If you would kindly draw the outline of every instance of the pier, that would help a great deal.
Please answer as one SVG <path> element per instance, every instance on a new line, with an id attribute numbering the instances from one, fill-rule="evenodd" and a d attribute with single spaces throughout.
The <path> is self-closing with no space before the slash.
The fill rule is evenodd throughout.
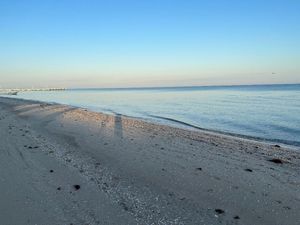
<path id="1" fill-rule="evenodd" d="M 0 89 L 0 94 L 9 95 L 16 95 L 20 92 L 38 91 L 63 91 L 67 89 L 65 88 L 13 88 L 9 89 Z"/>

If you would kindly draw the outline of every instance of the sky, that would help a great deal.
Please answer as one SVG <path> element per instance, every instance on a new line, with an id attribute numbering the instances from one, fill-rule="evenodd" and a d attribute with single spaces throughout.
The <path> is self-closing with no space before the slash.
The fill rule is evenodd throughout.
<path id="1" fill-rule="evenodd" d="M 18 1 L 10 0 L 0 0 L 0 88 L 48 87 L 118 87 L 220 85 L 282 83 L 300 83 L 300 1 L 296 0 L 222 0 L 135 0 L 69 0 Z"/>

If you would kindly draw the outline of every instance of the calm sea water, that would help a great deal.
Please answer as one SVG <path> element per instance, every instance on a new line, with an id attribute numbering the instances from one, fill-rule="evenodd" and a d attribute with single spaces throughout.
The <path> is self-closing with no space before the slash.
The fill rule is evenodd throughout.
<path id="1" fill-rule="evenodd" d="M 228 133 L 300 146 L 300 84 L 293 85 L 267 85 L 245 86 L 193 87 L 160 88 L 122 89 L 76 89 L 64 91 L 42 92 L 31 92 L 19 93 L 18 98 L 31 99 L 43 101 L 61 103 L 88 108 L 95 111 L 99 111 L 109 113 L 116 113 L 172 125 L 200 128 Z"/>

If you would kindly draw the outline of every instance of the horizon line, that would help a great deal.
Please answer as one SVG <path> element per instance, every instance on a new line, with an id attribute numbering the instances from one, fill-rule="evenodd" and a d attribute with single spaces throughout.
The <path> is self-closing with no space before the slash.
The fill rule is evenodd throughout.
<path id="1" fill-rule="evenodd" d="M 64 89 L 68 90 L 83 89 L 144 89 L 169 88 L 183 88 L 204 87 L 228 87 L 255 86 L 270 86 L 291 85 L 300 85 L 300 81 L 296 83 L 270 83 L 244 84 L 234 84 L 214 85 L 196 85 L 170 86 L 139 86 L 119 87 L 69 87 L 65 87 L 59 86 L 53 87 L 55 86 L 40 87 L 42 86 L 34 87 L 36 86 L 28 87 L 18 87 L 2 88 L 0 85 L 0 90 L 6 90 L 11 89 L 9 90 L 22 89 Z"/>
<path id="2" fill-rule="evenodd" d="M 175 86 L 144 86 L 136 87 L 138 86 L 122 87 L 76 87 L 66 88 L 67 90 L 82 89 L 147 89 L 166 88 L 184 88 L 203 87 L 230 87 L 249 86 L 271 86 L 290 85 L 300 85 L 300 83 L 268 83 L 266 84 L 235 84 L 229 85 L 231 84 L 225 85 L 193 85 Z"/>

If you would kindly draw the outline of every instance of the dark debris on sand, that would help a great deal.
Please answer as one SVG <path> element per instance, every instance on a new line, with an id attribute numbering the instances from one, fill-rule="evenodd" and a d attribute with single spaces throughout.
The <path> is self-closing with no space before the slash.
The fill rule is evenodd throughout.
<path id="1" fill-rule="evenodd" d="M 278 164 L 283 164 L 283 160 L 276 158 L 275 158 L 268 160 L 268 161 Z"/>
<path id="2" fill-rule="evenodd" d="M 215 209 L 215 212 L 218 214 L 224 214 L 226 212 L 224 210 L 220 209 Z"/>
<path id="3" fill-rule="evenodd" d="M 76 184 L 78 185 L 74 185 L 72 186 L 76 189 L 74 190 L 79 190 L 81 188 L 80 185 Z"/>

